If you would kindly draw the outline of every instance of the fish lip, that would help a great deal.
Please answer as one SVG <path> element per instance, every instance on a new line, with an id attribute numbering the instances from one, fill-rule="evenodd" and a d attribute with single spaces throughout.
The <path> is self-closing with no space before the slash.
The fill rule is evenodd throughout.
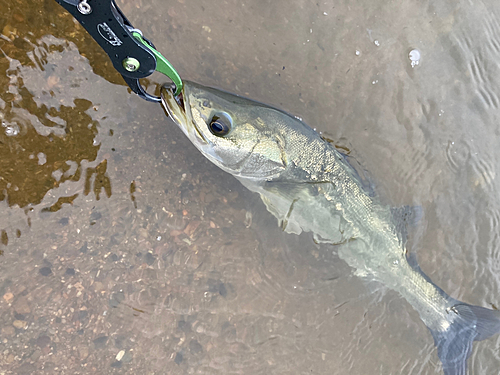
<path id="1" fill-rule="evenodd" d="M 162 104 L 168 115 L 185 134 L 190 138 L 194 136 L 202 143 L 207 144 L 208 141 L 198 128 L 192 118 L 189 108 L 186 111 L 186 103 L 184 99 L 186 97 L 185 93 L 186 85 L 183 86 L 181 93 L 176 96 L 174 95 L 175 89 L 175 84 L 166 84 L 162 86 L 161 97 Z"/>
<path id="2" fill-rule="evenodd" d="M 183 99 L 184 88 L 178 96 L 173 95 L 175 88 L 175 84 L 164 84 L 160 92 L 161 100 L 162 104 L 168 115 L 178 126 L 182 127 L 182 125 L 179 116 L 180 115 L 186 119 L 185 106 Z"/>

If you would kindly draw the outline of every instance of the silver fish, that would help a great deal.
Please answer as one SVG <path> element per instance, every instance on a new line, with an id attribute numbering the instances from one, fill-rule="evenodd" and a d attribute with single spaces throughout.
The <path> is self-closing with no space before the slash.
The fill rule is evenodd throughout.
<path id="1" fill-rule="evenodd" d="M 371 278 L 396 291 L 412 305 L 432 334 L 446 375 L 461 375 L 467 372 L 467 359 L 471 351 L 473 341 L 482 340 L 500 332 L 500 312 L 464 303 L 450 297 L 430 280 L 419 268 L 416 261 L 408 258 L 401 228 L 392 209 L 367 192 L 354 169 L 336 149 L 300 120 L 282 111 L 248 99 L 186 81 L 181 95 L 174 97 L 170 88 L 162 88 L 162 103 L 168 114 L 204 156 L 225 171 L 231 174 L 250 190 L 259 194 L 268 209 L 278 220 L 283 229 L 289 233 L 312 232 L 315 241 L 343 245 L 338 247 L 338 254 L 359 276 Z"/>

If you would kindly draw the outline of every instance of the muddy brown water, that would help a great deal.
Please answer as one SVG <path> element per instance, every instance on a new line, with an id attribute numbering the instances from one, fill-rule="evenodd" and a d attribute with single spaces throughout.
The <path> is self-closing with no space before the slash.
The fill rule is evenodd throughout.
<path id="1" fill-rule="evenodd" d="M 285 236 L 257 198 L 202 157 L 155 103 L 147 103 L 128 91 L 103 52 L 74 20 L 52 0 L 0 0 L 0 242 L 0 374 L 110 373 L 149 374 L 441 374 L 431 335 L 409 305 L 394 293 L 356 278 L 347 265 L 337 258 L 333 247 L 315 245 L 309 236 Z M 486 307 L 499 306 L 500 267 L 498 178 L 500 105 L 500 6 L 494 1 L 349 2 L 269 1 L 122 0 L 117 3 L 126 16 L 170 60 L 184 78 L 251 97 L 293 113 L 349 151 L 368 172 L 375 190 L 388 205 L 420 205 L 425 215 L 411 231 L 410 245 L 427 275 L 454 298 Z M 472 374 L 492 374 L 500 366 L 499 336 L 476 344 L 468 364 Z M 151 87 L 164 82 L 157 74 L 150 79 Z"/>

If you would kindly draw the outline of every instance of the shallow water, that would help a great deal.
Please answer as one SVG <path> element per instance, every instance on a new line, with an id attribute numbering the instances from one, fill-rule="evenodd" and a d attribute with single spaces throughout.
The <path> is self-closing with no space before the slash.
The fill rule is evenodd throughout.
<path id="1" fill-rule="evenodd" d="M 285 236 L 257 198 L 202 157 L 157 105 L 145 102 L 127 90 L 102 51 L 73 19 L 52 0 L 0 0 L 0 117 L 0 230 L 2 255 L 0 265 L 0 373 L 118 373 L 147 374 L 179 373 L 278 374 L 441 374 L 431 335 L 410 305 L 394 293 L 356 278 L 331 247 L 315 245 L 309 236 Z M 498 242 L 500 202 L 496 174 L 499 170 L 500 7 L 495 1 L 385 2 L 235 1 L 122 1 L 117 2 L 130 21 L 170 60 L 184 78 L 238 93 L 290 111 L 349 151 L 367 171 L 376 191 L 388 205 L 421 205 L 425 215 L 411 231 L 410 245 L 425 273 L 454 298 L 486 307 L 499 306 L 500 260 Z M 499 336 L 476 344 L 468 364 L 472 374 L 494 374 L 500 363 Z M 162 83 L 162 76 L 153 76 L 151 83 Z"/>

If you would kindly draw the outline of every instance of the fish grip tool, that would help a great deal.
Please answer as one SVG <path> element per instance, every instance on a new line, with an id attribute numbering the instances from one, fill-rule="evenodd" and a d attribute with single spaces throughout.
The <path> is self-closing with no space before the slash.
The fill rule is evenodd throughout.
<path id="1" fill-rule="evenodd" d="M 167 59 L 161 55 L 150 41 L 143 36 L 141 31 L 133 27 L 117 6 L 115 0 L 55 0 L 72 15 L 93 38 L 108 55 L 114 67 L 121 75 L 131 90 L 145 100 L 153 102 L 161 102 L 161 98 L 147 93 L 138 80 L 149 76 L 155 71 L 162 73 L 171 79 L 175 87 L 175 96 L 182 91 L 182 81 L 179 75 Z"/>

